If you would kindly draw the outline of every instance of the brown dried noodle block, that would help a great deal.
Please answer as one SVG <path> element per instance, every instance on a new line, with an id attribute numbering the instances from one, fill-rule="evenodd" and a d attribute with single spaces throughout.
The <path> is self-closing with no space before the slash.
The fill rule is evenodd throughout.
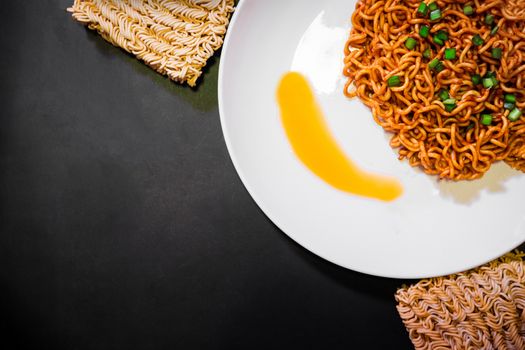
<path id="1" fill-rule="evenodd" d="M 525 349 L 525 270 L 524 253 L 516 251 L 477 269 L 454 275 L 423 280 L 412 286 L 399 289 L 396 294 L 397 308 L 411 339 L 416 349 L 473 349 Z"/>
<path id="2" fill-rule="evenodd" d="M 158 72 L 167 76 L 174 81 L 187 83 L 194 86 L 208 60 L 216 50 L 220 48 L 229 22 L 229 17 L 234 8 L 234 0 L 75 0 L 73 6 L 68 10 L 75 19 L 96 31 L 105 39 L 114 45 L 122 48 L 142 60 Z"/>

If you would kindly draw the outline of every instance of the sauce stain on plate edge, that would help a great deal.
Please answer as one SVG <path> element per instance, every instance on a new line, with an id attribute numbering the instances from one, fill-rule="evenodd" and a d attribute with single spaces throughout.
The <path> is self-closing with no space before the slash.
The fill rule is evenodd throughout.
<path id="1" fill-rule="evenodd" d="M 277 99 L 281 115 L 281 120 L 290 144 L 298 158 L 315 174 L 324 181 L 337 189 L 357 195 L 378 199 L 384 201 L 392 201 L 399 197 L 403 191 L 401 184 L 396 179 L 367 172 L 362 170 L 347 157 L 335 141 L 326 125 L 321 109 L 316 102 L 313 92 L 305 77 L 298 72 L 289 72 L 282 77 L 277 89 Z"/>

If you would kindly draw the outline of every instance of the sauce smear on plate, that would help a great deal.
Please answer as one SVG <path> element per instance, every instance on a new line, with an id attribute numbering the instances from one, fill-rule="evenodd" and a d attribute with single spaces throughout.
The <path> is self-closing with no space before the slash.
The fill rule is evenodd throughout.
<path id="1" fill-rule="evenodd" d="M 289 141 L 298 158 L 314 173 L 330 185 L 345 192 L 386 201 L 394 200 L 402 194 L 402 187 L 397 180 L 379 175 L 368 173 L 358 168 L 343 152 L 331 135 L 326 125 L 320 108 L 316 102 L 314 95 L 305 77 L 299 73 L 290 72 L 283 77 L 278 87 L 277 98 L 281 113 L 281 119 Z"/>

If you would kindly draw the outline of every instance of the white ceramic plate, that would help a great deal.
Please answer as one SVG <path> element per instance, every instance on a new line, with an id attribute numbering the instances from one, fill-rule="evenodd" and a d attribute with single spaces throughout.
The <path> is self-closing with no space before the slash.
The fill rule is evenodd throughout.
<path id="1" fill-rule="evenodd" d="M 219 77 L 219 101 L 222 127 L 230 155 L 240 177 L 251 195 L 267 216 L 289 236 L 310 251 L 330 261 L 353 270 L 375 275 L 400 278 L 416 278 L 442 275 L 462 271 L 487 262 L 519 246 L 525 239 L 525 174 L 514 171 L 504 164 L 498 164 L 480 181 L 455 183 L 441 182 L 398 160 L 396 154 L 388 145 L 388 137 L 372 119 L 370 111 L 358 100 L 348 100 L 342 93 L 344 79 L 341 75 L 344 43 L 349 32 L 351 14 L 355 6 L 355 0 L 264 0 L 242 0 L 232 19 L 222 53 Z M 336 190 L 311 173 L 295 156 L 282 128 L 275 97 L 276 87 L 282 75 L 291 70 L 300 71 L 309 78 L 334 136 L 348 156 L 365 169 L 393 176 L 402 181 L 405 193 L 397 201 L 387 203 L 355 196 Z"/>

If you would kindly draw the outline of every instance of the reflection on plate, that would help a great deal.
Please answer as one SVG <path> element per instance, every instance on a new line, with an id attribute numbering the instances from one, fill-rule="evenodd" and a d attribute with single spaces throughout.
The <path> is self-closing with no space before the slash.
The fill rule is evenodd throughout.
<path id="1" fill-rule="evenodd" d="M 440 182 L 399 161 L 388 143 L 388 137 L 372 119 L 370 111 L 357 100 L 349 100 L 341 93 L 345 80 L 341 74 L 344 43 L 350 27 L 350 17 L 356 1 L 335 0 L 326 3 L 312 0 L 267 1 L 245 0 L 240 3 L 231 22 L 223 50 L 219 75 L 219 100 L 222 126 L 230 155 L 243 182 L 255 201 L 272 221 L 294 240 L 317 255 L 344 267 L 371 274 L 390 277 L 413 278 L 442 275 L 460 271 L 482 264 L 512 249 L 525 240 L 525 215 L 520 205 L 525 195 L 525 176 L 504 167 L 495 166 L 482 180 L 468 183 Z M 345 153 L 363 169 L 401 180 L 405 193 L 398 200 L 388 203 L 351 195 L 333 188 L 309 171 L 295 155 L 287 139 L 281 123 L 275 93 L 281 77 L 290 70 L 299 71 L 308 78 L 313 87 L 331 133 Z"/>

